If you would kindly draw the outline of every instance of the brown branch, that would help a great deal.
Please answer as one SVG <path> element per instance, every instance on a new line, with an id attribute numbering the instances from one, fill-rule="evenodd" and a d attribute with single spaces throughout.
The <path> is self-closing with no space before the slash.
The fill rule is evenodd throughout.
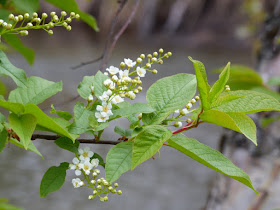
<path id="1" fill-rule="evenodd" d="M 107 65 L 109 59 L 116 44 L 121 35 L 122 35 L 127 28 L 128 26 L 131 22 L 135 15 L 140 2 L 140 0 L 136 0 L 134 5 L 131 11 L 130 15 L 127 20 L 117 34 L 113 37 L 111 46 L 107 50 L 100 66 L 100 70 L 102 71 L 104 70 L 106 65 Z"/>
<path id="2" fill-rule="evenodd" d="M 119 141 L 105 140 L 101 140 L 97 141 L 96 139 L 78 139 L 76 140 L 80 142 L 80 143 L 91 144 L 106 144 L 115 145 L 122 142 L 124 141 Z M 33 134 L 31 138 L 32 142 L 33 141 L 37 139 L 46 140 L 55 140 L 61 137 L 57 135 L 51 135 L 37 134 Z"/>
<path id="3" fill-rule="evenodd" d="M 77 69 L 86 65 L 88 65 L 97 62 L 97 61 L 102 60 L 100 67 L 103 65 L 104 61 L 105 58 L 107 57 L 106 54 L 108 50 L 109 46 L 112 41 L 112 38 L 115 31 L 115 28 L 116 26 L 120 15 L 127 2 L 127 0 L 121 0 L 120 3 L 119 7 L 112 21 L 108 35 L 107 39 L 102 55 L 98 58 L 90 61 L 84 62 L 76 66 L 72 67 L 73 70 Z M 100 68 L 101 71 L 105 69 Z"/>

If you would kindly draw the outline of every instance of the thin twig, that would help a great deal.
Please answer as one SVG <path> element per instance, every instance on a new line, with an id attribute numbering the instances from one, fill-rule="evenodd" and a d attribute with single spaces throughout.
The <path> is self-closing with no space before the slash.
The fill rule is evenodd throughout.
<path id="1" fill-rule="evenodd" d="M 119 5 L 118 9 L 112 21 L 108 35 L 107 39 L 102 55 L 98 58 L 90 61 L 84 62 L 76 66 L 72 67 L 73 70 L 75 70 L 86 65 L 88 65 L 96 62 L 100 60 L 102 60 L 100 67 L 103 65 L 105 57 L 107 57 L 106 54 L 110 44 L 111 44 L 115 30 L 116 25 L 118 21 L 120 15 L 127 2 L 127 0 L 121 0 L 120 4 Z M 100 70 L 103 70 L 101 67 Z"/>
<path id="2" fill-rule="evenodd" d="M 106 144 L 115 145 L 122 142 L 124 141 L 120 141 L 104 140 L 100 140 L 98 141 L 94 139 L 78 139 L 76 140 L 80 142 L 80 143 L 91 144 Z M 32 142 L 33 141 L 37 139 L 46 140 L 52 141 L 50 140 L 56 140 L 61 137 L 57 135 L 51 135 L 37 134 L 33 134 L 31 138 Z"/>
<path id="3" fill-rule="evenodd" d="M 131 11 L 130 15 L 127 20 L 119 31 L 113 38 L 112 43 L 110 47 L 106 52 L 104 57 L 102 61 L 100 66 L 100 70 L 103 71 L 105 67 L 108 63 L 108 61 L 117 42 L 120 37 L 124 32 L 127 28 L 128 26 L 131 22 L 135 15 L 140 2 L 140 0 L 136 0 L 134 5 Z"/>

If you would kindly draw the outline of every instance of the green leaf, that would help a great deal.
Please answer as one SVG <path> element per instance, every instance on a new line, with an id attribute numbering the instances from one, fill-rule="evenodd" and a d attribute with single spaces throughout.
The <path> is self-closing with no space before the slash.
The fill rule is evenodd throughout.
<path id="1" fill-rule="evenodd" d="M 48 2 L 61 9 L 66 11 L 67 12 L 74 12 L 80 15 L 81 19 L 97 32 L 99 31 L 99 29 L 97 25 L 96 19 L 92 16 L 86 13 L 81 11 L 78 6 L 78 5 L 75 0 L 45 0 Z"/>
<path id="2" fill-rule="evenodd" d="M 31 151 L 37 154 L 43 158 L 41 159 L 44 159 L 42 155 L 35 146 L 32 141 L 31 141 L 28 146 L 27 150 Z M 19 147 L 24 148 L 24 147 L 23 143 L 18 141 L 18 140 L 11 138 L 10 141 L 11 143 Z"/>
<path id="3" fill-rule="evenodd" d="M 23 113 L 24 111 L 24 106 L 22 104 L 18 103 L 9 102 L 9 101 L 0 100 L 0 107 L 1 107 L 15 113 Z"/>
<path id="4" fill-rule="evenodd" d="M 100 71 L 98 71 L 94 78 L 94 94 L 97 98 L 102 95 L 104 91 L 107 91 L 107 89 L 104 85 L 104 81 L 109 78 Z"/>
<path id="5" fill-rule="evenodd" d="M 103 122 L 105 123 L 101 123 L 96 127 L 92 129 L 95 131 L 99 131 L 103 130 L 108 127 L 109 127 L 109 123 L 107 122 Z"/>
<path id="6" fill-rule="evenodd" d="M 35 56 L 35 53 L 33 49 L 29 48 L 23 44 L 21 40 L 19 39 L 17 35 L 11 34 L 4 34 L 2 36 L 6 43 L 7 43 L 11 46 L 21 54 L 24 56 L 24 57 L 28 62 L 31 66 L 34 62 Z"/>
<path id="7" fill-rule="evenodd" d="M 0 123 L 4 123 L 6 121 L 6 117 L 1 113 L 0 114 Z"/>
<path id="8" fill-rule="evenodd" d="M 204 110 L 210 109 L 208 108 L 210 107 L 209 100 L 209 95 L 210 87 L 207 80 L 207 76 L 205 68 L 202 62 L 195 60 L 194 60 L 190 57 L 189 56 L 190 61 L 194 62 L 193 63 L 196 75 L 196 78 L 199 92 L 202 105 Z"/>
<path id="9" fill-rule="evenodd" d="M 270 78 L 268 82 L 267 83 L 268 85 L 272 85 L 279 86 L 280 84 L 280 77 L 276 77 L 278 76 Z"/>
<path id="10" fill-rule="evenodd" d="M 196 91 L 196 80 L 194 75 L 181 73 L 176 75 L 160 79 L 155 83 L 151 86 L 147 92 L 147 104 L 156 110 L 156 112 L 149 114 L 143 114 L 143 124 L 158 124 L 169 115 L 177 109 L 181 108 L 187 104 L 189 100 L 193 97 Z"/>
<path id="11" fill-rule="evenodd" d="M 275 98 L 279 101 L 280 101 L 280 94 L 278 92 L 268 89 L 264 87 L 258 86 L 260 87 L 255 87 L 251 89 L 253 91 L 263 93 L 271 96 Z"/>
<path id="12" fill-rule="evenodd" d="M 79 102 L 75 104 L 74 111 L 74 121 L 68 128 L 70 133 L 76 134 L 80 134 L 92 129 L 89 124 L 89 117 L 93 115 L 93 112 L 89 111 L 88 109 L 84 107 L 83 103 L 79 103 Z"/>
<path id="13" fill-rule="evenodd" d="M 85 76 L 82 81 L 79 85 L 77 90 L 79 94 L 82 98 L 87 99 L 88 97 L 91 93 L 91 87 L 94 83 L 94 76 Z"/>
<path id="14" fill-rule="evenodd" d="M 222 94 L 221 96 L 217 98 L 218 99 L 211 104 L 211 109 L 222 105 L 237 99 L 242 97 L 243 96 L 238 96 L 227 94 Z"/>
<path id="15" fill-rule="evenodd" d="M 133 142 L 123 142 L 118 144 L 111 148 L 107 155 L 106 160 L 106 165 L 105 169 L 106 179 L 109 182 L 113 182 L 117 180 L 121 175 L 131 169 L 132 165 L 132 150 Z"/>
<path id="16" fill-rule="evenodd" d="M 232 91 L 228 92 L 228 94 L 236 96 L 240 96 L 241 98 L 226 103 L 214 108 L 213 109 L 224 112 L 242 112 L 246 114 L 247 114 L 264 111 L 270 111 L 274 110 L 276 111 L 280 111 L 280 103 L 274 97 L 261 93 L 253 91 L 245 90 L 244 91 L 240 90 L 241 91 Z"/>
<path id="17" fill-rule="evenodd" d="M 214 84 L 210 90 L 209 96 L 210 104 L 211 104 L 217 100 L 217 99 L 220 95 L 224 89 L 225 86 L 229 78 L 230 74 L 230 64 L 229 62 L 219 76 L 219 78 Z"/>
<path id="18" fill-rule="evenodd" d="M 29 104 L 25 105 L 25 113 L 28 113 L 34 115 L 37 119 L 37 124 L 40 126 L 45 128 L 49 131 L 51 131 L 59 135 L 67 137 L 73 140 L 73 142 L 75 141 L 75 137 L 69 133 L 67 129 L 62 126 L 52 118 L 47 115 L 37 106 L 33 104 Z M 64 119 L 59 118 L 57 119 L 63 120 L 68 123 L 70 122 L 64 120 Z"/>
<path id="19" fill-rule="evenodd" d="M 57 82 L 57 83 L 49 81 L 39 77 L 29 77 L 27 80 L 26 87 L 20 87 L 10 92 L 9 99 L 9 101 L 14 102 L 16 102 L 24 104 L 36 104 L 36 105 L 41 103 L 45 100 L 56 94 L 57 92 L 62 91 L 62 82 Z"/>
<path id="20" fill-rule="evenodd" d="M 54 166 L 51 167 L 47 170 L 42 179 L 40 187 L 40 196 L 43 197 L 44 197 L 50 193 L 59 190 L 64 183 L 65 182 L 66 172 L 69 166 L 69 163 L 63 162 L 58 167 Z"/>
<path id="21" fill-rule="evenodd" d="M 176 135 L 167 141 L 169 146 L 174 148 L 202 164 L 216 171 L 232 178 L 244 184 L 252 189 L 257 193 L 258 193 L 254 188 L 249 177 L 246 173 L 236 166 L 228 159 L 224 155 L 217 151 L 203 144 L 196 140 L 191 138 L 187 138 L 182 135 Z"/>
<path id="22" fill-rule="evenodd" d="M 7 142 L 8 134 L 7 130 L 6 130 L 4 127 L 0 133 L 0 154 L 3 150 L 3 149 L 5 146 Z"/>
<path id="23" fill-rule="evenodd" d="M 3 198 L 0 198 L 0 210 L 23 210 L 23 209 L 13 205 L 9 204 L 7 199 Z"/>
<path id="24" fill-rule="evenodd" d="M 7 89 L 5 84 L 0 80 L 0 95 L 5 96 L 7 92 Z"/>
<path id="25" fill-rule="evenodd" d="M 0 74 L 5 75 L 11 77 L 16 84 L 20 87 L 25 87 L 27 82 L 26 74 L 25 74 L 24 70 L 18 68 L 12 65 L 3 51 L 0 50 Z"/>
<path id="26" fill-rule="evenodd" d="M 75 143 L 70 139 L 66 137 L 61 137 L 56 140 L 55 139 L 55 144 L 59 147 L 63 149 L 67 150 L 74 153 L 78 153 L 79 143 L 79 141 L 75 140 Z"/>
<path id="27" fill-rule="evenodd" d="M 34 11 L 35 12 L 39 10 L 39 0 L 12 0 L 16 9 L 23 13 L 27 12 L 28 13 L 31 15 Z"/>
<path id="28" fill-rule="evenodd" d="M 99 154 L 95 153 L 94 154 L 90 159 L 91 160 L 97 158 L 99 161 L 99 165 L 101 165 L 104 169 L 105 167 L 105 163 L 103 159 Z"/>
<path id="29" fill-rule="evenodd" d="M 155 153 L 159 151 L 163 143 L 168 140 L 171 136 L 172 134 L 173 133 L 164 127 L 159 125 L 152 125 L 144 128 L 144 130 L 138 134 L 135 138 L 134 144 L 133 144 L 132 165 L 132 170 L 138 165 L 152 157 Z"/>
<path id="30" fill-rule="evenodd" d="M 125 137 L 131 136 L 132 130 L 133 129 L 124 129 L 119 126 L 116 126 L 114 129 L 114 131 L 120 135 L 121 136 L 127 136 Z"/>
<path id="31" fill-rule="evenodd" d="M 251 118 L 246 115 L 242 113 L 226 113 L 214 110 L 209 110 L 205 112 L 204 112 L 200 115 L 200 119 L 201 119 L 206 122 L 211 123 L 225 127 L 241 133 L 243 134 L 249 139 L 256 145 L 257 145 L 256 132 L 256 128 L 255 124 Z"/>
<path id="32" fill-rule="evenodd" d="M 115 110 L 114 113 L 116 115 L 122 116 L 123 117 L 127 117 L 137 113 L 150 113 L 155 111 L 156 110 L 152 108 L 148 105 L 144 103 L 136 103 L 132 105 L 124 108 Z"/>
<path id="33" fill-rule="evenodd" d="M 262 118 L 261 119 L 261 124 L 263 128 L 265 128 L 272 123 L 280 120 L 280 116 L 275 116 L 277 117 Z"/>
<path id="34" fill-rule="evenodd" d="M 51 108 L 50 113 L 54 113 L 58 115 L 60 117 L 68 121 L 73 117 L 69 112 L 65 111 L 59 111 L 54 108 L 53 103 L 51 106 L 52 110 Z"/>
<path id="35" fill-rule="evenodd" d="M 241 65 L 231 65 L 230 72 L 230 76 L 229 80 L 227 84 L 229 85 L 231 90 L 249 90 L 253 88 L 253 87 L 262 86 L 263 86 L 263 82 L 261 76 L 254 70 L 247 66 Z M 222 69 L 218 69 L 218 70 L 213 71 L 218 73 L 222 71 Z"/>
<path id="36" fill-rule="evenodd" d="M 29 144 L 31 140 L 31 137 L 36 126 L 37 121 L 36 117 L 31 114 L 26 114 L 19 116 L 13 113 L 10 113 L 9 118 L 9 123 L 11 127 L 19 137 L 21 142 L 23 143 L 25 149 L 27 150 Z"/>

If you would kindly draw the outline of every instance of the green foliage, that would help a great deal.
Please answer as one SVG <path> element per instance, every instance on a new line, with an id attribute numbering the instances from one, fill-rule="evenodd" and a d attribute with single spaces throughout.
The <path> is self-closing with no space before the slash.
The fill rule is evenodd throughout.
<path id="1" fill-rule="evenodd" d="M 15 4 L 14 5 L 18 11 L 24 13 L 26 12 L 30 14 L 31 15 L 33 14 L 31 13 L 38 11 L 39 9 L 39 0 L 13 0 L 11 1 Z"/>
<path id="2" fill-rule="evenodd" d="M 82 81 L 79 85 L 77 89 L 77 90 L 79 94 L 82 98 L 87 99 L 87 98 L 91 93 L 91 86 L 93 86 L 94 80 L 94 76 L 85 76 Z"/>
<path id="3" fill-rule="evenodd" d="M 31 140 L 31 137 L 36 126 L 36 117 L 35 117 L 31 114 L 24 114 L 20 116 L 17 115 L 13 113 L 12 112 L 9 116 L 9 122 L 11 127 L 16 133 L 20 139 L 20 140 L 23 144 L 25 149 L 27 149 L 29 144 Z"/>
<path id="4" fill-rule="evenodd" d="M 172 132 L 165 128 L 165 127 L 158 125 L 152 125 L 144 128 L 143 131 L 138 134 L 135 138 L 133 146 L 132 161 L 132 170 L 137 166 L 143 162 L 150 158 L 154 155 L 159 151 L 163 143 L 169 139 L 172 135 Z"/>
<path id="5" fill-rule="evenodd" d="M 114 129 L 114 131 L 120 135 L 121 136 L 127 136 L 125 137 L 131 136 L 132 132 L 132 129 L 124 129 L 119 126 L 116 126 Z"/>
<path id="6" fill-rule="evenodd" d="M 156 110 L 156 112 L 149 114 L 143 114 L 143 123 L 147 125 L 158 124 L 163 121 L 166 117 L 176 110 L 184 106 L 194 95 L 196 91 L 196 83 L 194 75 L 187 74 L 181 73 L 183 74 L 178 74 L 173 76 L 167 77 L 159 80 L 150 87 L 147 92 L 147 104 Z"/>
<path id="7" fill-rule="evenodd" d="M 131 169 L 132 165 L 132 152 L 133 142 L 123 142 L 118 144 L 111 148 L 107 155 L 106 159 L 107 161 L 105 169 L 106 176 L 106 180 L 110 181 L 108 182 L 113 182 L 117 180 L 121 175 Z"/>
<path id="8" fill-rule="evenodd" d="M 16 84 L 20 87 L 26 87 L 27 80 L 26 75 L 24 71 L 24 70 L 18 68 L 12 65 L 3 51 L 0 50 L 0 74 L 11 77 Z"/>
<path id="9" fill-rule="evenodd" d="M 209 110 L 207 111 L 202 113 L 200 116 L 201 119 L 206 122 L 211 123 L 222 126 L 241 133 L 243 134 L 255 144 L 257 145 L 256 132 L 256 128 L 255 124 L 251 118 L 246 115 L 242 113 L 229 113 L 222 112 L 215 110 Z"/>
<path id="10" fill-rule="evenodd" d="M 22 113 L 24 112 L 24 108 L 23 104 L 11 102 L 2 100 L 0 100 L 0 107 L 1 107 L 15 113 Z"/>
<path id="11" fill-rule="evenodd" d="M 59 147 L 63 149 L 67 150 L 73 153 L 78 153 L 79 143 L 79 141 L 75 140 L 74 144 L 73 141 L 70 139 L 66 137 L 61 137 L 56 140 L 55 139 L 55 144 Z"/>
<path id="12" fill-rule="evenodd" d="M 74 134 L 80 134 L 85 132 L 91 129 L 90 125 L 89 124 L 89 117 L 93 115 L 93 112 L 90 111 L 84 107 L 83 103 L 79 103 L 79 102 L 75 104 L 74 111 L 74 122 L 68 127 L 70 132 Z"/>
<path id="13" fill-rule="evenodd" d="M 226 85 L 230 75 L 230 63 L 228 63 L 226 67 L 224 69 L 219 76 L 219 78 L 214 84 L 210 90 L 209 95 L 210 105 L 212 105 L 212 103 L 216 101 L 224 89 L 225 85 Z"/>
<path id="14" fill-rule="evenodd" d="M 37 154 L 43 158 L 41 159 L 44 159 L 42 155 L 37 149 L 33 143 L 32 141 L 31 141 L 28 146 L 27 150 L 31 151 Z M 24 148 L 23 142 L 21 141 L 19 141 L 15 139 L 12 138 L 8 141 L 15 145 L 21 148 Z"/>
<path id="15" fill-rule="evenodd" d="M 193 63 L 195 70 L 196 78 L 199 92 L 201 101 L 202 103 L 202 108 L 205 110 L 209 109 L 210 106 L 209 101 L 209 95 L 210 87 L 208 83 L 207 78 L 206 71 L 204 66 L 200 61 L 194 60 L 190 57 L 189 58 Z"/>
<path id="16" fill-rule="evenodd" d="M 50 193 L 59 190 L 64 183 L 65 182 L 66 172 L 69 166 L 69 163 L 63 162 L 57 167 L 58 166 L 53 166 L 48 169 L 44 175 L 41 182 L 40 189 L 40 196 L 43 197 L 44 197 Z"/>
<path id="17" fill-rule="evenodd" d="M 208 167 L 216 171 L 232 178 L 244 184 L 252 189 L 257 193 L 257 192 L 252 185 L 251 181 L 247 174 L 239 168 L 237 167 L 221 153 L 201 143 L 196 140 L 191 138 L 187 138 L 182 135 L 176 135 L 168 140 L 168 145 L 183 153 L 191 158 Z"/>
<path id="18" fill-rule="evenodd" d="M 8 203 L 8 200 L 4 198 L 0 198 L 0 210 L 22 210 L 24 209 L 15 206 Z M 1 4 L 1 0 L 0 2 Z"/>
<path id="19" fill-rule="evenodd" d="M 24 56 L 24 57 L 28 62 L 31 66 L 34 62 L 35 56 L 35 53 L 33 49 L 29 48 L 23 44 L 21 40 L 19 39 L 17 35 L 11 34 L 4 34 L 2 36 L 6 43 L 8 44 L 16 50 L 21 54 Z"/>
<path id="20" fill-rule="evenodd" d="M 155 111 L 156 110 L 152 108 L 148 105 L 143 103 L 137 103 L 130 105 L 124 108 L 118 109 L 113 113 L 116 115 L 120 115 L 118 116 L 126 117 L 139 113 L 150 113 Z"/>
<path id="21" fill-rule="evenodd" d="M 226 103 L 214 108 L 213 109 L 224 112 L 241 112 L 245 114 L 247 114 L 264 111 L 280 111 L 280 103 L 275 98 L 268 95 L 252 91 L 246 90 L 242 90 L 238 91 L 230 91 L 228 94 L 240 97 L 242 97 L 235 100 L 229 101 L 231 102 Z"/>
<path id="22" fill-rule="evenodd" d="M 255 87 L 263 86 L 263 82 L 262 79 L 258 73 L 254 70 L 247 66 L 241 65 L 231 65 L 230 72 L 230 76 L 229 80 L 227 84 L 230 86 L 231 90 L 249 90 Z M 223 71 L 222 70 L 222 69 L 218 69 L 218 70 L 213 71 L 218 73 Z"/>
<path id="23" fill-rule="evenodd" d="M 8 133 L 6 129 L 5 128 L 1 128 L 3 129 L 0 131 L 0 153 L 1 153 L 7 142 L 8 137 Z"/>
<path id="24" fill-rule="evenodd" d="M 72 119 L 73 116 L 68 112 L 64 111 L 59 111 L 54 108 L 53 104 L 52 103 L 51 108 L 52 108 L 50 112 L 50 113 L 54 113 L 58 115 L 60 117 L 68 121 L 71 119 Z"/>
<path id="25" fill-rule="evenodd" d="M 103 85 L 105 84 L 103 84 L 106 79 L 108 79 L 108 77 L 104 75 L 101 71 L 98 71 L 94 77 L 93 79 L 94 89 L 94 95 L 97 97 L 102 96 L 100 95 L 104 94 L 102 93 L 108 89 Z"/>
<path id="26" fill-rule="evenodd" d="M 58 0 L 60 1 L 54 0 L 45 0 L 48 2 L 59 8 L 68 12 L 74 12 L 80 15 L 81 19 L 86 23 L 93 29 L 96 31 L 99 31 L 99 29 L 97 25 L 96 19 L 92 16 L 86 13 L 81 11 L 78 6 L 78 4 L 74 1 L 76 0 Z"/>
<path id="27" fill-rule="evenodd" d="M 57 83 L 49 81 L 39 77 L 28 77 L 24 87 L 20 87 L 10 92 L 9 99 L 9 101 L 14 102 L 22 103 L 23 104 L 36 104 L 36 105 L 41 103 L 47 99 L 54 95 L 60 91 L 62 91 L 62 82 L 57 82 Z"/>

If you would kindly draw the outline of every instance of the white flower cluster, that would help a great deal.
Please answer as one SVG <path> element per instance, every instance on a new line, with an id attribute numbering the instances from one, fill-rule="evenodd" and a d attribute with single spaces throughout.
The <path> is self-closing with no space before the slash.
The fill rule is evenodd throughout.
<path id="1" fill-rule="evenodd" d="M 79 158 L 75 157 L 76 158 L 73 158 L 72 162 L 69 167 L 70 167 L 71 170 L 75 170 L 75 174 L 76 176 L 80 176 L 82 173 L 83 172 L 87 175 L 89 175 L 93 168 L 98 166 L 99 165 L 99 161 L 97 158 L 91 159 L 92 158 L 94 154 L 90 149 L 89 147 L 85 147 L 84 149 L 79 149 Z M 76 188 L 83 186 L 85 184 L 78 178 L 72 180 L 72 183 L 75 189 Z"/>
<path id="2" fill-rule="evenodd" d="M 192 112 L 190 110 L 196 102 L 200 99 L 199 96 L 195 96 L 195 98 L 191 99 L 185 107 L 181 110 L 179 109 L 174 111 L 175 114 L 180 114 L 174 119 L 179 119 L 181 117 L 186 116 Z M 176 127 L 182 127 L 183 125 L 181 121 L 183 120 L 179 120 L 180 121 L 175 122 L 174 125 Z M 184 121 L 188 123 L 192 120 L 189 118 L 186 120 L 184 120 Z"/>
<path id="3" fill-rule="evenodd" d="M 113 115 L 112 110 L 112 104 L 117 104 L 123 102 L 126 97 L 132 100 L 134 100 L 136 96 L 142 89 L 141 85 L 142 83 L 141 78 L 144 78 L 148 70 L 154 74 L 157 74 L 157 70 L 150 70 L 152 64 L 156 63 L 163 64 L 162 58 L 167 58 L 173 54 L 170 52 L 160 55 L 163 53 L 163 49 L 159 49 L 159 53 L 154 51 L 153 55 L 149 54 L 147 55 L 148 61 L 145 65 L 143 63 L 146 56 L 142 54 L 134 61 L 128 58 L 124 59 L 124 61 L 120 63 L 120 68 L 113 66 L 108 67 L 104 75 L 110 77 L 104 81 L 104 85 L 107 89 L 102 95 L 97 98 L 103 103 L 101 105 L 97 105 L 96 110 L 95 116 L 98 122 L 106 122 Z M 90 104 L 93 101 L 94 87 L 92 86 L 90 95 L 87 99 Z"/>

